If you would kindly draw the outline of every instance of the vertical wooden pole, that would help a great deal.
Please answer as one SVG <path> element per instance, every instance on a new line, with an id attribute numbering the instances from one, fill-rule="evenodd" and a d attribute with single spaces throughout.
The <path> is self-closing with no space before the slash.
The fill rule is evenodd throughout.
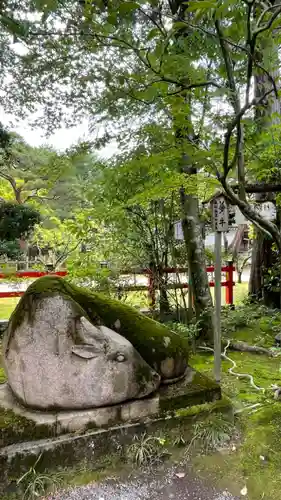
<path id="1" fill-rule="evenodd" d="M 222 233 L 217 231 L 216 230 L 215 237 L 215 322 L 214 345 L 214 375 L 216 382 L 220 383 L 221 375 L 221 253 Z"/>

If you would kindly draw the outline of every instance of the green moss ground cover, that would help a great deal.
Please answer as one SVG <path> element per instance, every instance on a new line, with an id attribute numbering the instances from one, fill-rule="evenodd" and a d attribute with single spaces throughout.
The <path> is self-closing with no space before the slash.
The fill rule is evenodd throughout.
<path id="1" fill-rule="evenodd" d="M 271 384 L 281 385 L 281 357 L 272 358 L 262 355 L 229 351 L 228 354 L 237 364 L 236 372 L 252 374 L 256 384 L 269 389 L 265 393 L 259 392 L 250 387 L 249 381 L 237 378 L 227 372 L 231 365 L 226 361 L 222 361 L 222 389 L 231 399 L 237 409 L 241 408 L 245 405 L 260 403 L 261 407 L 253 413 L 244 412 L 237 416 L 236 424 L 240 431 L 242 437 L 235 445 L 235 449 L 226 453 L 218 453 L 207 455 L 197 455 L 193 460 L 194 469 L 205 477 L 209 475 L 211 480 L 215 482 L 219 487 L 226 488 L 240 498 L 240 492 L 246 485 L 248 493 L 246 498 L 250 500 L 281 500 L 281 476 L 280 472 L 281 454 L 280 440 L 281 424 L 281 401 L 274 401 Z M 251 309 L 245 308 L 239 316 L 239 311 L 229 313 L 228 319 L 232 326 L 227 332 L 229 337 L 246 342 L 271 348 L 276 333 L 281 326 L 280 314 L 273 311 L 258 318 L 259 312 L 266 312 L 256 308 Z M 192 356 L 190 363 L 198 370 L 211 377 L 213 368 L 213 356 L 208 354 L 197 354 Z M 239 321 L 241 326 L 237 328 Z"/>

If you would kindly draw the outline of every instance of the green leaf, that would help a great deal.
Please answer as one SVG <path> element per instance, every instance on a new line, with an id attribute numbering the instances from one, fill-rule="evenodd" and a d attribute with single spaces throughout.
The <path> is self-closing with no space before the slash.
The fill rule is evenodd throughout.
<path id="1" fill-rule="evenodd" d="M 44 10 L 44 12 L 49 12 L 54 11 L 57 9 L 58 5 L 58 0 L 35 0 L 35 7 L 39 10 Z"/>
<path id="2" fill-rule="evenodd" d="M 107 20 L 109 24 L 116 26 L 117 22 L 117 13 L 115 12 L 111 12 L 108 16 Z"/>
<path id="3" fill-rule="evenodd" d="M 151 40 L 159 35 L 159 30 L 158 28 L 154 28 L 148 33 L 147 40 Z"/>
<path id="4" fill-rule="evenodd" d="M 185 28 L 187 28 L 187 23 L 186 23 L 182 21 L 178 21 L 178 22 L 173 23 L 173 29 L 175 30 Z"/>
<path id="5" fill-rule="evenodd" d="M 216 10 L 215 17 L 218 18 L 223 15 L 228 17 L 229 9 L 231 6 L 235 6 L 236 2 L 236 0 L 224 0 L 217 8 Z M 237 27 L 236 25 L 236 29 L 237 31 Z M 231 10 L 230 13 L 232 14 Z"/>
<path id="6" fill-rule="evenodd" d="M 122 2 L 119 8 L 119 13 L 121 14 L 125 14 L 134 10 L 138 9 L 141 6 L 136 2 L 130 2 L 132 1 L 124 3 Z"/>
<path id="7" fill-rule="evenodd" d="M 12 18 L 1 14 L 0 19 L 0 23 L 7 28 L 9 32 L 15 35 L 17 35 L 21 37 L 25 37 L 27 34 L 30 26 L 28 21 L 16 21 Z"/>
<path id="8" fill-rule="evenodd" d="M 202 1 L 194 0 L 190 0 L 192 1 L 188 2 L 188 9 L 189 11 L 206 10 L 213 8 L 215 8 L 217 4 L 217 1 L 215 0 L 200 0 Z"/>

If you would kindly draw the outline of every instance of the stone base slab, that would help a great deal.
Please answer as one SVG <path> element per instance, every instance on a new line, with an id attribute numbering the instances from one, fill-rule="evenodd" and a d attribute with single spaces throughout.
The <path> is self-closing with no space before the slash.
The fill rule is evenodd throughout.
<path id="1" fill-rule="evenodd" d="M 90 430 L 84 433 L 78 433 L 66 434 L 51 438 L 13 444 L 0 449 L 0 495 L 7 492 L 13 483 L 27 471 L 37 462 L 36 468 L 37 472 L 50 472 L 81 465 L 89 467 L 93 470 L 98 470 L 114 457 L 120 461 L 129 459 L 127 453 L 131 444 L 135 441 L 136 436 L 141 436 L 145 434 L 152 436 L 170 435 L 176 438 L 182 431 L 187 444 L 192 439 L 192 424 L 195 418 L 199 418 L 211 412 L 218 412 L 226 414 L 228 418 L 233 419 L 233 411 L 231 403 L 223 399 L 199 405 L 175 412 L 173 417 L 152 418 L 144 422 L 123 424 L 102 429 Z"/>
<path id="2" fill-rule="evenodd" d="M 220 388 L 216 383 L 189 367 L 185 378 L 174 384 L 161 386 L 155 394 L 143 399 L 131 401 L 113 406 L 89 410 L 61 412 L 39 412 L 21 406 L 15 398 L 7 384 L 0 385 L 0 485 L 6 486 L 10 484 L 11 478 L 19 476 L 35 464 L 36 459 L 40 456 L 40 461 L 38 467 L 42 470 L 53 470 L 60 466 L 65 467 L 85 461 L 94 461 L 95 466 L 103 462 L 104 457 L 118 454 L 123 447 L 129 445 L 135 436 L 147 432 L 152 433 L 162 431 L 166 428 L 177 428 L 181 421 L 192 418 L 199 412 L 209 411 L 213 409 L 221 411 L 230 405 L 222 400 Z"/>
<path id="3" fill-rule="evenodd" d="M 55 435 L 74 432 L 82 432 L 91 427 L 106 427 L 117 422 L 124 422 L 142 419 L 158 414 L 159 410 L 159 394 L 146 399 L 136 400 L 122 404 L 112 406 L 76 411 L 47 412 L 35 411 L 24 407 L 16 400 L 7 384 L 3 384 L 0 388 L 0 409 L 13 410 L 14 414 L 34 422 L 35 426 L 48 426 L 53 428 Z"/>
<path id="4" fill-rule="evenodd" d="M 144 399 L 135 400 L 112 406 L 76 411 L 63 411 L 45 412 L 32 410 L 21 405 L 16 399 L 12 393 L 7 383 L 0 386 L 0 416 L 2 411 L 11 411 L 16 415 L 34 423 L 35 427 L 41 426 L 52 428 L 52 434 L 57 436 L 64 433 L 82 432 L 91 428 L 100 428 L 115 424 L 138 421 L 143 421 L 148 418 L 154 417 L 164 412 L 172 412 L 177 409 L 218 399 L 220 399 L 221 395 L 219 386 L 212 381 L 190 368 L 189 368 L 185 378 L 179 382 L 174 384 L 162 386 L 157 392 Z"/>

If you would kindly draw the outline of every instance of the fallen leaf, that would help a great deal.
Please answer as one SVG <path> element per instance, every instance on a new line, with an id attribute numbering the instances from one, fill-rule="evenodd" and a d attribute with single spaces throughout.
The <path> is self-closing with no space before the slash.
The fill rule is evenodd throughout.
<path id="1" fill-rule="evenodd" d="M 247 494 L 247 487 L 246 486 L 240 491 L 241 495 L 246 496 Z"/>
<path id="2" fill-rule="evenodd" d="M 181 472 L 174 474 L 179 478 L 184 478 L 185 477 L 185 473 Z"/>

